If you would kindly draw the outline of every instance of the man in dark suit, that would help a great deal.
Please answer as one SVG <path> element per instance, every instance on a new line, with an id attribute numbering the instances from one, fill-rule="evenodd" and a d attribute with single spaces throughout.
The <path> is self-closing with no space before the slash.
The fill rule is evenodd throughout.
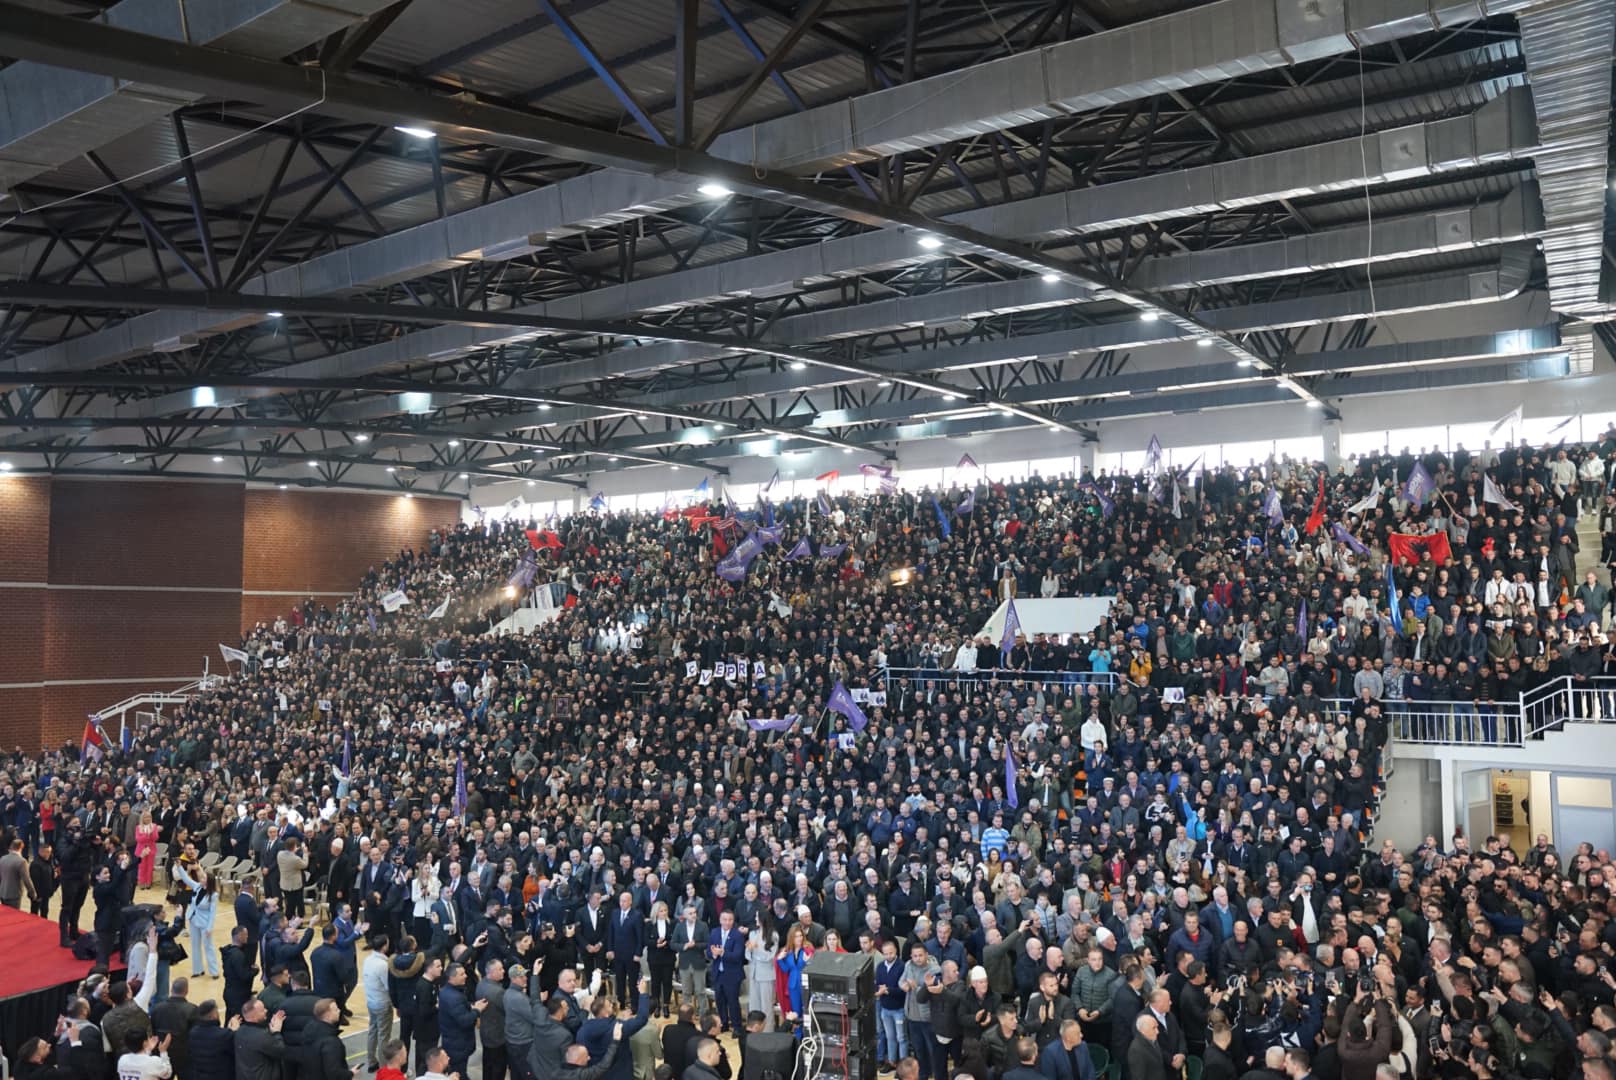
<path id="1" fill-rule="evenodd" d="M 1171 1011 L 1172 998 L 1170 992 L 1163 986 L 1159 986 L 1150 993 L 1147 1001 L 1145 1014 L 1153 1018 L 1157 1027 L 1155 1042 L 1159 1050 L 1167 1073 L 1174 1076 L 1179 1075 L 1187 1056 L 1186 1042 L 1182 1027 Z"/>
<path id="2" fill-rule="evenodd" d="M 712 961 L 712 985 L 718 1015 L 723 1032 L 737 1032 L 741 1030 L 743 1015 L 740 1008 L 739 993 L 745 965 L 745 952 L 746 934 L 734 927 L 734 912 L 725 911 L 720 915 L 719 928 L 710 932 L 708 953 Z"/>
<path id="3" fill-rule="evenodd" d="M 1163 1060 L 1162 1051 L 1158 1043 L 1160 1029 L 1154 1015 L 1148 1011 L 1140 1014 L 1135 1025 L 1135 1035 L 1126 1052 L 1127 1074 L 1130 1080 L 1168 1080 L 1169 1072 Z"/>
<path id="4" fill-rule="evenodd" d="M 1084 1042 L 1082 1026 L 1078 1020 L 1069 1019 L 1062 1022 L 1059 1037 L 1050 1041 L 1037 1058 L 1037 1067 L 1044 1080 L 1095 1080 L 1095 1071 L 1088 1047 Z"/>
<path id="5" fill-rule="evenodd" d="M 602 907 L 602 894 L 597 891 L 590 893 L 585 907 L 577 913 L 575 939 L 586 977 L 596 970 L 604 970 L 606 965 L 606 940 L 611 920 L 609 915 Z"/>
<path id="6" fill-rule="evenodd" d="M 314 949 L 309 958 L 313 989 L 317 996 L 343 1000 L 348 979 L 349 960 L 337 942 L 339 929 L 333 922 L 323 929 L 322 944 Z"/>
<path id="7" fill-rule="evenodd" d="M 644 918 L 635 906 L 632 893 L 625 889 L 619 896 L 618 910 L 613 913 L 607 926 L 606 953 L 614 978 L 618 1003 L 629 1004 L 628 992 L 638 978 L 640 967 L 640 957 L 644 949 Z"/>
<path id="8" fill-rule="evenodd" d="M 675 1077 L 680 1077 L 693 1059 L 688 1053 L 693 1043 L 701 1034 L 695 1024 L 697 1010 L 693 1003 L 682 1003 L 677 1013 L 677 1021 L 663 1028 L 662 1035 L 663 1058 Z"/>

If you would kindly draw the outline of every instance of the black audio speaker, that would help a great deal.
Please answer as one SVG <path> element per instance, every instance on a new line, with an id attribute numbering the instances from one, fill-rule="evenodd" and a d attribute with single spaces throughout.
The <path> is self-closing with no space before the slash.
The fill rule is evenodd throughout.
<path id="1" fill-rule="evenodd" d="M 835 953 L 820 951 L 809 959 L 805 969 L 808 993 L 813 994 L 835 995 L 845 999 L 848 1013 L 855 1012 L 874 1004 L 874 957 L 863 953 Z"/>
<path id="2" fill-rule="evenodd" d="M 793 1033 L 789 1029 L 784 1031 L 755 1033 L 747 1036 L 742 1080 L 793 1080 L 797 1047 Z"/>
<path id="3" fill-rule="evenodd" d="M 874 1042 L 861 1046 L 850 1046 L 835 1038 L 821 1038 L 819 1050 L 806 1064 L 807 1075 L 815 1077 L 840 1077 L 846 1080 L 877 1080 L 876 1048 Z"/>

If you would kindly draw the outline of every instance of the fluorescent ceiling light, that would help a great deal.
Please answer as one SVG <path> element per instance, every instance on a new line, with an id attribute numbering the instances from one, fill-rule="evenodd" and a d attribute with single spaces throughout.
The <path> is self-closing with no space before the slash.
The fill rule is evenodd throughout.
<path id="1" fill-rule="evenodd" d="M 802 371 L 807 369 L 807 363 L 800 361 L 796 361 L 791 363 L 791 370 L 796 371 Z"/>
<path id="2" fill-rule="evenodd" d="M 1060 275 L 1053 272 L 1047 272 L 1041 275 L 1043 282 L 1049 284 L 1057 283 L 1060 279 Z"/>
<path id="3" fill-rule="evenodd" d="M 550 411 L 552 407 L 549 403 L 545 402 L 538 405 L 540 411 Z"/>
<path id="4" fill-rule="evenodd" d="M 1309 399 L 1306 403 L 1307 407 L 1311 409 L 1317 409 L 1322 408 L 1323 403 L 1321 401 L 1314 399 Z"/>
<path id="5" fill-rule="evenodd" d="M 1197 345 L 1200 347 L 1210 347 L 1214 343 L 1212 339 L 1203 337 L 1197 340 Z"/>
<path id="6" fill-rule="evenodd" d="M 723 183 L 713 181 L 709 181 L 698 186 L 697 192 L 705 198 L 715 199 L 724 198 L 733 194 L 733 190 Z"/>
<path id="7" fill-rule="evenodd" d="M 923 249 L 930 250 L 935 250 L 940 249 L 943 245 L 942 239 L 934 235 L 928 234 L 922 234 L 918 239 L 918 243 Z"/>
<path id="8" fill-rule="evenodd" d="M 615 456 L 608 456 L 607 461 L 614 463 L 618 461 L 618 458 Z"/>
<path id="9" fill-rule="evenodd" d="M 470 475 L 471 474 L 464 472 L 458 475 L 460 479 L 464 480 L 469 479 Z"/>
<path id="10" fill-rule="evenodd" d="M 214 455 L 212 458 L 213 463 L 221 463 L 225 460 L 223 456 L 218 455 Z"/>
<path id="11" fill-rule="evenodd" d="M 1159 313 L 1152 311 L 1144 311 L 1140 317 L 1143 322 L 1156 322 L 1159 318 Z"/>
<path id="12" fill-rule="evenodd" d="M 313 468 L 319 468 L 319 461 L 312 460 L 307 462 L 308 467 Z"/>
<path id="13" fill-rule="evenodd" d="M 197 386 L 192 389 L 192 408 L 204 408 L 216 406 L 217 396 L 213 386 Z"/>
<path id="14" fill-rule="evenodd" d="M 353 437 L 356 442 L 363 443 L 369 441 L 370 435 L 366 433 L 356 433 Z"/>
<path id="15" fill-rule="evenodd" d="M 401 133 L 419 139 L 432 139 L 436 137 L 435 131 L 423 127 L 407 125 L 395 125 L 395 129 Z"/>
<path id="16" fill-rule="evenodd" d="M 272 310 L 265 313 L 269 318 L 276 319 L 282 318 L 284 314 L 282 311 L 276 310 Z"/>
<path id="17" fill-rule="evenodd" d="M 457 439 L 449 439 L 446 445 L 452 448 L 460 446 L 460 441 Z"/>
<path id="18" fill-rule="evenodd" d="M 396 468 L 392 466 L 387 466 L 385 470 L 388 474 L 396 473 Z"/>
<path id="19" fill-rule="evenodd" d="M 536 482 L 532 480 L 526 480 L 526 487 L 535 487 Z"/>
<path id="20" fill-rule="evenodd" d="M 288 485 L 284 483 L 278 485 L 279 490 L 283 490 L 283 491 L 288 489 Z"/>
<path id="21" fill-rule="evenodd" d="M 854 453 L 853 448 L 849 447 L 844 447 L 842 452 L 846 455 L 850 455 Z"/>

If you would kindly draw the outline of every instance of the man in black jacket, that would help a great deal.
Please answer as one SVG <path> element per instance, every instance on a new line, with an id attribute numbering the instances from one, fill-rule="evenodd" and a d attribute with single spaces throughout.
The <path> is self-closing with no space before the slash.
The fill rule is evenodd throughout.
<path id="1" fill-rule="evenodd" d="M 61 871 L 62 905 L 59 917 L 60 945 L 68 948 L 79 936 L 78 920 L 89 888 L 97 856 L 93 837 L 87 836 L 81 823 L 76 818 L 70 820 L 58 856 Z"/>
<path id="2" fill-rule="evenodd" d="M 308 976 L 305 972 L 295 971 L 290 973 L 291 990 L 281 1002 L 280 1011 L 284 1017 L 282 1032 L 287 1052 L 285 1067 L 286 1080 L 299 1080 L 315 1019 L 316 1007 L 322 999 L 310 989 Z"/>
<path id="3" fill-rule="evenodd" d="M 122 899 L 111 867 L 104 865 L 96 870 L 93 891 L 96 908 L 94 920 L 94 929 L 97 936 L 97 969 L 104 971 L 108 969 L 118 933 Z"/>
<path id="4" fill-rule="evenodd" d="M 304 1029 L 304 1043 L 300 1074 L 301 1080 L 352 1080 L 352 1072 L 346 1064 L 346 1053 L 342 1043 L 339 1027 L 342 1018 L 340 1008 L 334 999 L 328 997 L 318 999 L 311 1022 Z"/>
<path id="5" fill-rule="evenodd" d="M 693 1005 L 685 1003 L 678 1009 L 676 1022 L 665 1027 L 662 1032 L 663 1059 L 673 1071 L 675 1077 L 682 1076 L 685 1069 L 692 1061 L 688 1056 L 690 1048 L 701 1033 L 695 1024 L 696 1011 Z"/>
<path id="6" fill-rule="evenodd" d="M 184 1080 L 235 1080 L 235 1029 L 241 1025 L 239 1018 L 232 1020 L 230 1027 L 221 1026 L 218 1005 L 210 999 L 197 1006 L 195 1021 L 189 1032 L 189 1050 L 190 1070 Z"/>
<path id="7" fill-rule="evenodd" d="M 189 1078 L 190 1049 L 189 1040 L 191 1028 L 195 1022 L 198 1008 L 187 1000 L 189 986 L 188 979 L 182 977 L 172 980 L 169 996 L 153 1005 L 150 1012 L 154 1033 L 160 1036 L 166 1034 L 171 1036 L 168 1053 L 176 1074 Z"/>
<path id="8" fill-rule="evenodd" d="M 281 1080 L 283 1063 L 288 1055 L 281 1031 L 286 1015 L 279 1011 L 271 1018 L 262 1000 L 252 999 L 243 1008 L 242 1023 L 235 1033 L 235 1080 Z"/>
<path id="9" fill-rule="evenodd" d="M 232 932 L 230 942 L 220 950 L 224 989 L 223 993 L 227 1018 L 239 1015 L 244 1004 L 252 995 L 252 984 L 258 970 L 253 963 L 254 955 L 250 948 L 250 937 L 245 926 L 236 926 Z"/>

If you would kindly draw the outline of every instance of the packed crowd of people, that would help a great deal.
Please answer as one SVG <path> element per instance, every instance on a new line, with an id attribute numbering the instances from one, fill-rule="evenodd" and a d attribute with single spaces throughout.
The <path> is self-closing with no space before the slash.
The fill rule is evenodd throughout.
<path id="1" fill-rule="evenodd" d="M 1411 852 L 1372 837 L 1387 742 L 1435 707 L 1476 720 L 1471 738 L 1523 691 L 1564 675 L 1588 684 L 1616 668 L 1599 568 L 1616 560 L 1616 430 L 1592 445 L 1386 455 L 1328 468 L 1286 459 L 1249 467 L 988 482 L 964 465 L 949 492 L 820 495 L 752 509 L 705 501 L 655 514 L 584 512 L 554 522 L 469 522 L 400 553 L 334 607 L 312 601 L 244 635 L 232 677 L 140 730 L 130 750 L 86 755 L 79 744 L 0 758 L 0 901 L 56 919 L 62 945 L 102 961 L 47 1030 L 21 1044 L 12 1069 L 23 1080 L 351 1080 L 341 1037 L 363 995 L 366 1068 L 380 1076 L 715 1080 L 740 1075 L 750 1034 L 811 1029 L 802 971 L 820 949 L 875 957 L 879 1064 L 903 1079 L 1060 1080 L 1270 1077 L 1612 1080 L 1616 935 L 1609 854 L 1567 841 L 1431 837 Z M 1002 638 L 979 631 L 1006 599 L 1077 595 L 1109 597 L 1109 613 L 1092 631 Z M 556 617 L 516 636 L 487 630 L 536 586 Z M 213 855 L 255 867 L 225 901 Z M 222 973 L 222 1000 L 191 1003 L 190 979 Z M 137 891 L 161 878 L 169 894 L 131 922 Z M 735 581 L 714 572 L 747 543 L 757 550 Z M 1603 549 L 1581 551 L 1576 524 L 1595 514 Z M 836 704 L 839 683 L 863 708 Z"/>

